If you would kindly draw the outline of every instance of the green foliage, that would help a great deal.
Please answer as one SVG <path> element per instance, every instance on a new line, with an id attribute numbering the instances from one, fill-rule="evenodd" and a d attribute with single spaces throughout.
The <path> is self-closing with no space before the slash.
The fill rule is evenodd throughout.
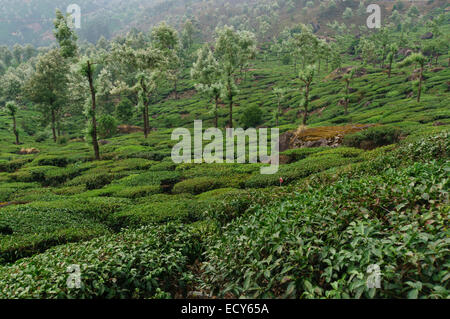
<path id="1" fill-rule="evenodd" d="M 199 177 L 197 178 L 185 180 L 176 184 L 173 189 L 173 193 L 177 194 L 186 193 L 194 194 L 195 195 L 203 193 L 214 189 L 221 188 L 228 186 L 226 180 L 207 177 Z"/>
<path id="2" fill-rule="evenodd" d="M 366 149 L 371 149 L 382 146 L 392 144 L 398 142 L 400 138 L 404 133 L 400 128 L 392 126 L 375 126 L 363 131 L 357 133 L 346 135 L 344 138 L 344 144 L 348 146 L 361 148 Z"/>
<path id="3" fill-rule="evenodd" d="M 448 272 L 444 266 L 448 247 L 445 208 L 441 205 L 448 195 L 444 187 L 448 183 L 446 171 L 438 162 L 418 164 L 400 171 L 390 170 L 380 176 L 353 180 L 344 179 L 334 186 L 324 188 L 316 187 L 303 191 L 293 200 L 285 201 L 283 205 L 257 209 L 250 215 L 237 218 L 226 227 L 224 234 L 218 234 L 214 243 L 207 248 L 204 269 L 206 285 L 213 293 L 223 296 L 229 293 L 236 297 L 243 296 L 257 298 L 286 297 L 320 298 L 357 298 L 364 297 L 405 298 L 415 296 L 434 298 L 446 298 L 448 294 L 447 286 Z M 382 290 L 366 288 L 367 268 L 372 264 L 378 264 L 382 272 Z M 345 202 L 345 209 L 337 209 Z"/>
<path id="4" fill-rule="evenodd" d="M 0 297 L 5 298 L 160 298 L 173 296 L 176 286 L 183 290 L 192 281 L 192 277 L 187 273 L 187 267 L 191 260 L 192 256 L 198 253 L 197 237 L 190 233 L 190 228 L 185 226 L 171 224 L 157 227 L 151 226 L 132 231 L 127 231 L 116 235 L 100 237 L 88 242 L 61 246 L 49 250 L 45 253 L 20 261 L 13 265 L 0 268 Z M 69 289 L 67 285 L 68 274 L 67 267 L 74 264 L 80 265 L 81 279 L 82 284 L 81 289 Z"/>
<path id="5" fill-rule="evenodd" d="M 117 131 L 117 125 L 118 125 L 117 121 L 113 116 L 109 115 L 102 115 L 98 120 L 98 128 L 97 126 L 99 137 L 102 138 L 107 138 L 111 137 L 115 135 Z"/>
<path id="6" fill-rule="evenodd" d="M 129 124 L 132 118 L 133 114 L 133 104 L 128 98 L 124 97 L 117 106 L 115 112 L 115 114 L 117 118 L 121 123 L 122 124 Z"/>
<path id="7" fill-rule="evenodd" d="M 262 112 L 260 108 L 256 105 L 251 105 L 244 109 L 244 110 L 241 116 L 240 121 L 243 126 L 245 129 L 250 128 L 256 128 L 260 123 L 261 125 L 262 117 Z"/>

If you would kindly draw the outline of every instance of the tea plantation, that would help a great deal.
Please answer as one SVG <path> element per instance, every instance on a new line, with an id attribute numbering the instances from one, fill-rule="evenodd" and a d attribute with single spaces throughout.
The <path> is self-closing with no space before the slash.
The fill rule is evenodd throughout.
<path id="1" fill-rule="evenodd" d="M 56 143 L 51 140 L 49 128 L 39 126 L 40 113 L 29 103 L 17 112 L 17 121 L 29 131 L 21 130 L 20 145 L 14 144 L 10 113 L 0 108 L 0 298 L 194 298 L 401 298 L 449 298 L 450 284 L 449 178 L 450 172 L 450 74 L 448 50 L 424 68 L 421 98 L 417 100 L 418 90 L 411 77 L 418 72 L 418 65 L 402 65 L 396 61 L 389 77 L 386 65 L 364 64 L 352 55 L 344 53 L 341 67 L 333 70 L 324 65 L 315 76 L 309 95 L 309 114 L 306 127 L 302 124 L 304 97 L 297 71 L 263 44 L 240 78 L 233 113 L 236 124 L 246 126 L 245 114 L 252 108 L 259 109 L 256 127 L 279 127 L 281 135 L 291 132 L 302 143 L 337 137 L 338 145 L 311 145 L 283 150 L 280 156 L 282 162 L 276 175 L 262 175 L 259 170 L 268 164 L 174 163 L 171 157 L 172 148 L 178 142 L 171 139 L 173 128 L 181 127 L 192 129 L 194 120 L 203 120 L 203 128 L 214 127 L 215 115 L 209 111 L 211 102 L 197 91 L 188 67 L 182 69 L 178 86 L 179 99 L 173 98 L 172 87 L 163 86 L 149 106 L 149 124 L 152 129 L 146 139 L 142 132 L 116 132 L 100 141 L 100 160 L 95 160 L 90 140 L 80 128 L 85 119 L 83 114 L 67 115 L 63 132 Z M 223 129 L 228 122 L 228 105 L 220 101 L 218 111 L 218 127 Z M 379 288 L 366 285 L 373 265 L 380 269 L 381 283 Z M 82 286 L 73 288 L 68 283 L 73 265 L 79 265 Z M 278 103 L 275 87 L 288 88 L 278 119 L 274 116 Z M 356 68 L 348 94 L 343 94 L 348 67 Z M 142 114 L 136 112 L 129 124 L 143 127 Z M 342 135 L 339 130 L 358 125 L 366 128 Z M 409 37 L 416 39 L 426 29 L 420 28 Z M 348 100 L 348 112 L 343 108 L 343 98 Z"/>

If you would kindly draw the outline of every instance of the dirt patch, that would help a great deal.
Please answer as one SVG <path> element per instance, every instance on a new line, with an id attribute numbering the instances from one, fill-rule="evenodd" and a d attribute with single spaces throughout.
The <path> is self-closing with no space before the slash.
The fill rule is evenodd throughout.
<path id="1" fill-rule="evenodd" d="M 333 71 L 327 76 L 326 75 L 325 80 L 333 80 L 342 79 L 344 75 L 350 73 L 350 71 L 355 67 L 351 66 L 346 67 L 338 68 Z M 367 74 L 367 69 L 363 68 L 357 68 L 355 72 L 355 77 L 361 77 Z"/>
<path id="2" fill-rule="evenodd" d="M 21 155 L 23 155 L 36 154 L 40 152 L 38 149 L 34 148 L 22 148 L 18 153 Z"/>
<path id="3" fill-rule="evenodd" d="M 142 128 L 138 126 L 126 125 L 119 125 L 117 128 L 118 132 L 122 134 L 127 134 L 139 132 L 143 132 L 143 130 Z"/>
<path id="4" fill-rule="evenodd" d="M 178 99 L 188 99 L 193 97 L 197 92 L 196 90 L 192 89 L 193 90 L 188 90 L 179 92 L 177 93 Z M 164 100 L 165 101 L 170 100 L 174 100 L 175 98 L 175 92 L 171 92 Z"/>
<path id="5" fill-rule="evenodd" d="M 322 146 L 337 147 L 341 145 L 345 135 L 358 132 L 377 125 L 374 124 L 353 124 L 349 125 L 341 126 L 317 127 L 311 128 L 301 126 L 295 131 L 289 131 L 280 136 L 280 152 L 284 151 L 288 149 L 311 147 L 320 147 Z"/>

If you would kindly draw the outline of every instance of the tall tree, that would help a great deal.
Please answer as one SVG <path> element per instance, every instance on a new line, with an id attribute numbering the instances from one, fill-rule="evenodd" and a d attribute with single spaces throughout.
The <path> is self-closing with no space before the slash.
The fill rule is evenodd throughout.
<path id="1" fill-rule="evenodd" d="M 126 80 L 116 81 L 113 88 L 112 93 L 135 97 L 135 103 L 139 106 L 142 113 L 144 128 L 144 134 L 146 138 L 150 132 L 149 117 L 149 105 L 151 101 L 150 96 L 154 94 L 163 81 L 164 75 L 167 69 L 168 61 L 164 51 L 153 47 L 148 47 L 144 49 L 134 49 L 125 45 L 114 45 L 109 61 L 114 64 L 116 68 L 121 69 L 120 74 L 124 71 L 127 73 L 125 77 Z"/>
<path id="2" fill-rule="evenodd" d="M 29 99 L 37 104 L 39 109 L 44 117 L 50 116 L 53 138 L 56 143 L 56 130 L 57 122 L 61 116 L 60 112 L 63 106 L 66 102 L 68 82 L 69 66 L 61 55 L 58 49 L 53 49 L 40 57 L 37 63 L 35 72 L 28 81 L 26 85 L 26 94 Z"/>
<path id="3" fill-rule="evenodd" d="M 420 53 L 414 53 L 409 56 L 402 61 L 399 65 L 400 67 L 407 66 L 414 64 L 415 65 L 419 65 L 420 69 L 419 70 L 419 77 L 418 81 L 419 81 L 418 87 L 417 102 L 420 102 L 422 89 L 423 77 L 424 68 L 426 60 L 424 56 Z"/>
<path id="4" fill-rule="evenodd" d="M 388 48 L 387 58 L 386 58 L 388 65 L 388 78 L 392 77 L 391 76 L 392 66 L 395 56 L 397 53 L 398 49 L 398 45 L 394 43 L 395 44 L 391 44 Z"/>
<path id="5" fill-rule="evenodd" d="M 65 58 L 72 58 L 76 56 L 77 52 L 77 38 L 76 34 L 69 26 L 69 17 L 62 14 L 60 10 L 56 9 L 56 18 L 54 21 L 54 34 L 58 42 L 60 49 L 61 55 Z"/>
<path id="6" fill-rule="evenodd" d="M 191 76 L 196 82 L 195 88 L 205 95 L 210 100 L 214 100 L 215 103 L 214 108 L 215 127 L 218 128 L 218 106 L 221 93 L 223 89 L 223 85 L 221 82 L 219 64 L 207 44 L 197 51 L 197 61 L 193 65 L 191 72 Z"/>
<path id="7" fill-rule="evenodd" d="M 350 98 L 349 93 L 351 80 L 352 80 L 355 74 L 356 69 L 354 68 L 352 68 L 349 73 L 345 74 L 343 77 L 343 78 L 345 85 L 344 104 L 345 115 L 349 114 L 348 113 L 349 100 Z"/>
<path id="8" fill-rule="evenodd" d="M 236 83 L 238 72 L 242 66 L 251 58 L 250 53 L 256 45 L 254 36 L 252 36 L 247 32 L 242 32 L 236 31 L 233 27 L 225 26 L 216 30 L 217 38 L 216 36 L 215 51 L 220 68 L 223 81 L 223 85 L 222 96 L 224 96 L 228 103 L 229 109 L 229 122 L 228 127 L 233 128 L 233 99 L 237 92 L 237 88 Z"/>
<path id="9" fill-rule="evenodd" d="M 276 126 L 280 125 L 279 124 L 279 118 L 281 114 L 281 110 L 283 101 L 284 101 L 289 90 L 285 88 L 275 88 L 274 87 L 273 92 L 277 99 L 277 108 L 275 114 Z"/>
<path id="10" fill-rule="evenodd" d="M 178 33 L 175 29 L 164 22 L 154 28 L 151 33 L 152 40 L 154 47 L 162 51 L 167 58 L 168 63 L 166 67 L 166 71 L 169 79 L 173 82 L 175 99 L 178 99 L 178 89 L 177 91 L 178 82 L 182 71 L 181 50 L 180 41 Z"/>
<path id="11" fill-rule="evenodd" d="M 91 134 L 93 147 L 94 151 L 94 155 L 96 160 L 100 160 L 100 154 L 98 141 L 97 134 L 97 125 L 96 114 L 97 110 L 96 97 L 96 92 L 94 82 L 94 73 L 95 69 L 92 63 L 89 59 L 86 59 L 80 63 L 80 71 L 83 76 L 87 79 L 89 86 L 91 97 L 91 107 L 88 112 L 91 119 Z"/>
<path id="12" fill-rule="evenodd" d="M 20 144 L 19 137 L 19 133 L 17 129 L 16 120 L 17 106 L 15 102 L 11 101 L 10 101 L 8 102 L 7 102 L 5 107 L 7 111 L 12 118 L 13 124 L 12 122 L 13 133 L 15 136 L 15 144 L 18 145 Z"/>
<path id="13" fill-rule="evenodd" d="M 316 71 L 316 67 L 312 65 L 308 65 L 305 69 L 300 71 L 299 76 L 300 81 L 304 83 L 303 92 L 303 98 L 301 104 L 303 105 L 304 111 L 303 121 L 303 125 L 306 125 L 308 116 L 309 99 L 310 93 L 311 85 L 313 81 L 315 72 Z"/>

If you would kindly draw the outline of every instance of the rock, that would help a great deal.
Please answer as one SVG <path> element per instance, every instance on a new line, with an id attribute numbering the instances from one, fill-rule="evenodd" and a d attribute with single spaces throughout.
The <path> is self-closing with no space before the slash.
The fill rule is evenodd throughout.
<path id="1" fill-rule="evenodd" d="M 291 140 L 294 136 L 293 132 L 289 131 L 284 133 L 280 136 L 279 143 L 279 148 L 280 152 L 286 151 L 287 150 L 291 148 Z"/>
<path id="2" fill-rule="evenodd" d="M 432 32 L 429 32 L 425 33 L 425 34 L 421 36 L 421 39 L 425 40 L 426 39 L 432 39 L 434 36 Z"/>

